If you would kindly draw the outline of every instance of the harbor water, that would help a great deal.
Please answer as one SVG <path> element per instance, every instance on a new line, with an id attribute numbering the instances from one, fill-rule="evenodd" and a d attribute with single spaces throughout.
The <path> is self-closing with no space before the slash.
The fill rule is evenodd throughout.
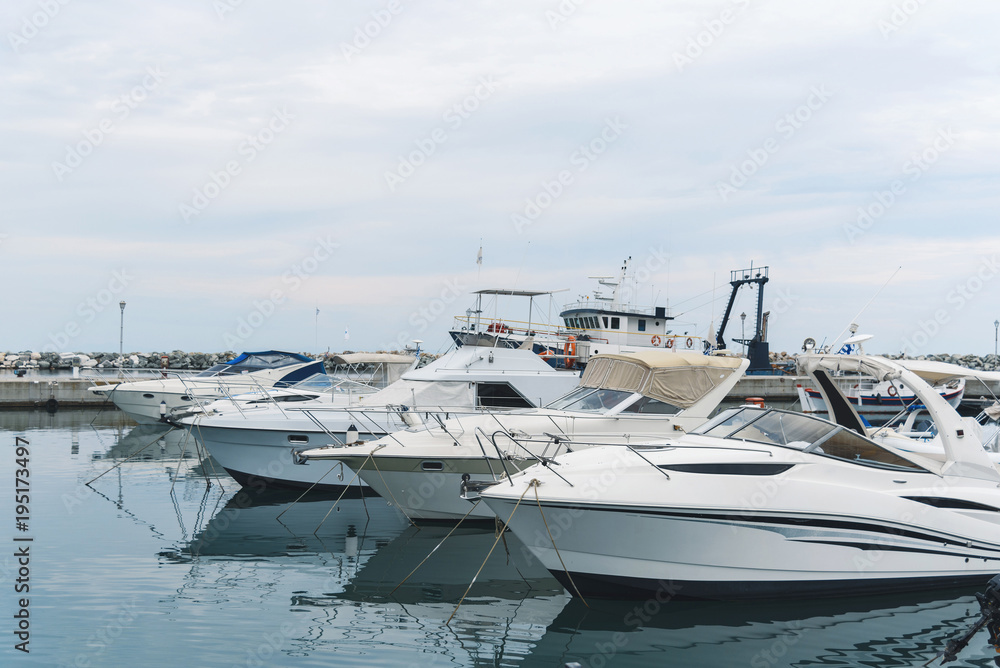
<path id="1" fill-rule="evenodd" d="M 920 591 L 910 595 L 809 601 L 739 603 L 670 601 L 666 595 L 639 602 L 572 599 L 509 532 L 498 538 L 493 526 L 415 527 L 380 497 L 342 499 L 311 493 L 296 502 L 297 495 L 238 488 L 203 452 L 187 431 L 136 425 L 119 411 L 0 411 L 4 517 L 2 575 L 4 621 L 1 666 L 562 666 L 573 661 L 585 666 L 919 666 L 931 659 L 979 616 L 973 590 Z M 984 630 L 977 634 L 953 666 L 993 666 L 995 654 Z"/>

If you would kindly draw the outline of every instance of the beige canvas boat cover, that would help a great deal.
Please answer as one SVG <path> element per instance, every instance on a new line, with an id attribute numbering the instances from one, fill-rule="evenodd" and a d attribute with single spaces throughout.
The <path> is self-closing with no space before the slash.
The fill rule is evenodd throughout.
<path id="1" fill-rule="evenodd" d="M 736 372 L 740 367 L 742 360 L 734 357 L 708 356 L 698 353 L 662 350 L 650 350 L 629 354 L 605 354 L 592 357 L 588 363 L 581 380 L 580 386 L 636 392 L 682 408 L 690 407 Z"/>

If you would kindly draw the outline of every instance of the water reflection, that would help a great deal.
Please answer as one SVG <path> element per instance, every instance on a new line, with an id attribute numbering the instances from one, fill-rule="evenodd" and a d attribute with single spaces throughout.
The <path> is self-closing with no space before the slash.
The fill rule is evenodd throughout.
<path id="1" fill-rule="evenodd" d="M 533 656 L 537 659 L 549 658 L 555 665 L 574 660 L 585 666 L 644 666 L 664 659 L 684 665 L 731 666 L 737 662 L 754 666 L 918 666 L 933 658 L 951 638 L 964 631 L 980 612 L 972 589 L 877 598 L 830 599 L 815 601 L 739 603 L 705 602 L 635 602 L 591 601 L 589 610 L 578 598 L 570 602 L 553 622 Z M 961 665 L 992 665 L 993 650 L 985 645 L 988 638 L 984 632 L 961 655 Z"/>
<path id="2" fill-rule="evenodd" d="M 35 665 L 147 665 L 151 664 L 325 666 L 562 666 L 571 660 L 593 668 L 609 666 L 922 666 L 977 617 L 979 609 L 969 590 L 862 599 L 735 604 L 659 601 L 589 601 L 591 608 L 568 596 L 509 533 L 486 558 L 496 539 L 492 528 L 460 528 L 441 543 L 451 527 L 411 527 L 397 511 L 377 497 L 341 500 L 312 492 L 296 503 L 297 494 L 242 490 L 226 477 L 212 478 L 210 461 L 193 470 L 181 432 L 165 434 L 115 419 L 116 413 L 61 412 L 53 416 L 40 412 L 1 413 L 0 425 L 30 438 L 32 478 L 45 492 L 34 497 L 33 593 L 44 606 Z M 993 666 L 994 653 L 983 630 L 950 666 Z M 126 603 L 138 613 L 111 645 L 93 642 Z M 150 458 L 129 457 L 152 441 Z M 476 580 L 451 623 L 449 619 L 472 580 Z M 0 467 L 11 480 L 13 458 L 5 458 Z"/>

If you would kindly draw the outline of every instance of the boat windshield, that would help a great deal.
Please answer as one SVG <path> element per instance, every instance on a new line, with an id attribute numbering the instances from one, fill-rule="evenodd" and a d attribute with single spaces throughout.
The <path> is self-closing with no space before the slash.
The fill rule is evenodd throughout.
<path id="1" fill-rule="evenodd" d="M 550 403 L 547 408 L 559 410 L 600 413 L 605 413 L 635 394 L 631 392 L 607 389 L 599 389 L 584 387 L 580 387 L 565 396 Z"/>
<path id="2" fill-rule="evenodd" d="M 756 442 L 796 449 L 803 452 L 825 456 L 857 464 L 886 468 L 924 471 L 925 469 L 851 430 L 819 418 L 803 414 L 778 410 L 743 407 L 725 411 L 712 420 L 696 429 L 691 433 Z"/>

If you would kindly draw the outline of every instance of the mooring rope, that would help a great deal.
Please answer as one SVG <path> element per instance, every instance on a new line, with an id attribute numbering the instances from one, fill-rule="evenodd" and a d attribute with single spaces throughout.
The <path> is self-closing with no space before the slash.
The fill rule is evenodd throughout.
<path id="1" fill-rule="evenodd" d="M 299 501 L 326 477 L 331 472 L 338 466 L 334 465 L 315 482 L 306 489 L 284 510 L 274 519 L 280 520 L 280 517 Z M 357 478 L 358 474 L 356 472 L 354 477 L 345 487 L 345 493 L 348 486 Z M 342 467 L 342 462 L 340 464 Z"/>
<path id="2" fill-rule="evenodd" d="M 538 506 L 539 511 L 553 547 L 566 574 L 569 581 L 575 590 L 577 595 L 588 609 L 589 607 L 585 599 L 580 592 L 568 570 L 555 543 L 541 507 L 537 491 L 537 488 L 540 483 L 537 479 L 534 479 L 528 484 L 535 489 L 536 502 Z"/>
<path id="3" fill-rule="evenodd" d="M 412 576 L 443 544 L 462 523 L 477 507 L 482 499 L 477 499 L 470 509 L 448 533 L 428 554 L 394 589 L 387 595 L 390 596 Z"/>
<path id="4" fill-rule="evenodd" d="M 110 472 L 118 468 L 131 459 L 135 457 L 174 430 L 177 427 L 171 427 L 168 431 L 159 435 L 152 441 L 137 451 L 131 454 L 114 466 L 86 483 L 88 486 L 95 481 Z"/>
<path id="5" fill-rule="evenodd" d="M 449 625 L 452 619 L 458 610 L 482 571 L 504 532 L 509 525 L 509 523 L 527 492 L 537 480 L 533 479 L 526 488 L 515 505 L 502 530 L 495 540 L 483 563 L 477 571 L 465 592 L 449 617 L 445 624 Z"/>

